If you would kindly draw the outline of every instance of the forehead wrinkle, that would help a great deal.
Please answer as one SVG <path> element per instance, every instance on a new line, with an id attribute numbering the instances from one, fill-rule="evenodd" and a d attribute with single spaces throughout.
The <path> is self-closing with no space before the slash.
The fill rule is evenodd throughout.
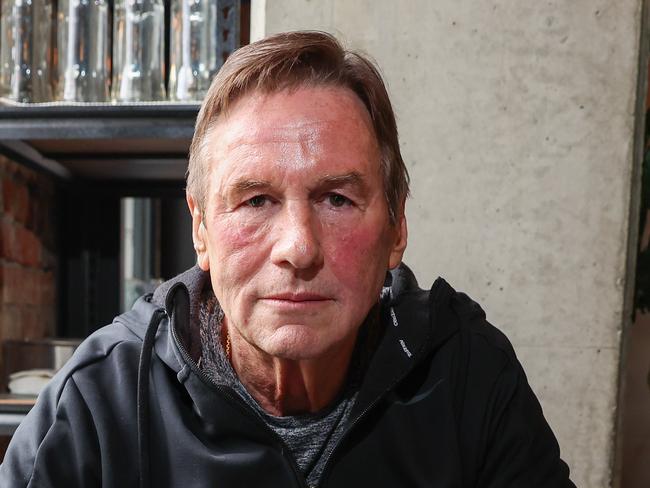
<path id="1" fill-rule="evenodd" d="M 225 149 L 229 151 L 245 146 L 255 146 L 263 144 L 299 144 L 305 147 L 311 147 L 315 145 L 323 132 L 329 129 L 335 129 L 339 127 L 335 122 L 319 120 L 321 121 L 303 121 L 278 125 L 268 125 L 242 124 L 238 123 L 235 127 L 227 127 L 224 135 Z"/>
<path id="2" fill-rule="evenodd" d="M 303 132 L 301 128 L 307 129 L 311 126 L 330 126 L 336 129 L 342 128 L 335 109 L 331 114 L 318 109 L 314 112 L 314 107 L 328 107 L 332 102 L 324 102 L 317 96 L 313 98 L 313 105 L 308 104 L 301 107 L 297 117 L 288 119 L 284 117 L 287 110 L 296 112 L 296 107 L 286 107 L 283 102 L 278 102 L 277 98 L 283 94 L 284 90 L 268 93 L 254 90 L 245 96 L 237 100 L 227 113 L 222 114 L 211 124 L 209 132 L 218 129 L 228 139 L 232 139 L 226 145 L 242 144 L 238 139 L 262 136 L 262 140 L 267 139 L 272 142 L 274 138 L 281 136 L 281 132 L 288 132 L 290 136 Z M 320 86 L 316 87 L 304 87 L 299 90 L 335 93 L 338 101 L 348 106 L 345 110 L 354 112 L 356 117 L 351 114 L 343 120 L 348 123 L 352 123 L 355 127 L 364 127 L 363 139 L 369 139 L 371 145 L 378 145 L 370 114 L 365 106 L 358 96 L 348 88 L 339 86 Z M 259 113 L 267 115 L 265 125 L 260 125 Z M 351 130 L 345 130 L 340 136 L 345 137 Z M 269 122 L 269 115 L 274 115 Z M 274 131 L 275 135 L 268 132 Z"/>
<path id="3" fill-rule="evenodd" d="M 240 133 L 228 142 L 224 152 L 224 156 L 232 157 L 253 166 L 269 157 L 274 158 L 278 166 L 289 164 L 288 168 L 305 168 L 316 164 L 321 154 L 320 148 L 325 144 L 332 144 L 326 141 L 320 127 L 326 126 L 326 130 L 339 127 L 331 123 L 316 122 L 307 124 L 291 125 L 279 129 L 275 127 L 263 127 L 254 132 Z M 350 140 L 345 131 L 336 135 L 336 150 L 338 154 L 337 159 L 341 161 L 347 158 L 348 148 L 354 145 L 365 145 L 370 142 L 364 151 L 369 159 L 373 159 L 377 148 L 373 141 L 366 137 Z M 297 130 L 291 128 L 295 126 Z"/>

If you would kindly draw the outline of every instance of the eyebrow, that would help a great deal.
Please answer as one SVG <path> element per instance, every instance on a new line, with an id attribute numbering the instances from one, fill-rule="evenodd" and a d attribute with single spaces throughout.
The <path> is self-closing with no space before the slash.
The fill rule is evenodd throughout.
<path id="1" fill-rule="evenodd" d="M 322 191 L 327 189 L 348 186 L 354 187 L 365 194 L 367 187 L 363 175 L 355 171 L 340 175 L 325 175 L 318 180 L 311 191 Z M 252 191 L 266 191 L 273 187 L 269 181 L 252 179 L 245 178 L 235 181 L 230 187 L 227 193 L 233 196 Z"/>
<path id="2" fill-rule="evenodd" d="M 354 171 L 341 175 L 326 175 L 318 180 L 317 187 L 327 187 L 350 186 L 356 186 L 361 188 L 365 188 L 364 178 L 361 174 L 355 171 Z"/>
<path id="3" fill-rule="evenodd" d="M 233 192 L 238 193 L 245 192 L 251 190 L 257 190 L 266 189 L 271 186 L 270 182 L 262 180 L 246 179 L 240 179 L 233 184 L 231 188 Z"/>
<path id="4" fill-rule="evenodd" d="M 223 190 L 222 196 L 226 202 L 232 203 L 240 198 L 244 194 L 251 191 L 260 192 L 266 192 L 271 186 L 270 182 L 262 180 L 244 178 L 240 178 L 230 185 L 228 185 Z"/>

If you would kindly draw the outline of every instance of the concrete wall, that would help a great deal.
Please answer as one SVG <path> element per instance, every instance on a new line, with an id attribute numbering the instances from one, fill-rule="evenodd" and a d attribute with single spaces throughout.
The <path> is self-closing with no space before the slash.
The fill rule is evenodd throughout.
<path id="1" fill-rule="evenodd" d="M 413 196 L 408 207 L 410 242 L 406 259 L 425 286 L 440 274 L 483 304 L 490 320 L 509 335 L 557 435 L 578 487 L 604 487 L 610 483 L 628 237 L 628 214 L 630 210 L 635 99 L 641 14 L 641 0 L 591 0 L 524 2 L 508 0 L 490 2 L 414 0 L 399 2 L 388 0 L 252 0 L 252 38 L 293 29 L 322 29 L 336 34 L 350 47 L 367 52 L 377 60 L 387 81 L 397 113 L 403 153 L 411 173 Z"/>

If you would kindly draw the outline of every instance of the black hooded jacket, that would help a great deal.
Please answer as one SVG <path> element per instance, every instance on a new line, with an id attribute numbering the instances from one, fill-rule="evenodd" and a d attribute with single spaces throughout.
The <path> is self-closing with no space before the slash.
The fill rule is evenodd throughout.
<path id="1" fill-rule="evenodd" d="M 135 307 L 89 337 L 39 397 L 38 402 L 15 433 L 0 470 L 0 487 L 182 487 L 306 487 L 304 480 L 284 443 L 234 391 L 210 381 L 196 365 L 197 331 L 195 306 L 191 301 L 192 287 L 203 286 L 206 275 L 195 267 L 135 303 Z M 454 291 L 444 280 L 438 279 L 429 292 L 419 289 L 410 270 L 404 266 L 393 272 L 390 296 L 381 308 L 383 335 L 368 366 L 346 432 L 327 461 L 320 486 L 335 487 L 549 487 L 572 487 L 567 466 L 560 458 L 558 443 L 544 418 L 540 406 L 506 337 L 487 322 L 482 309 L 465 295 Z"/>

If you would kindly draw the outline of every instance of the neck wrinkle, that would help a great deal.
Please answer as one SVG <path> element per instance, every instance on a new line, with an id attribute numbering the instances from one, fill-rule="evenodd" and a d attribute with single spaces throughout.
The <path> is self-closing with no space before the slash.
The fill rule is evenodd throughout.
<path id="1" fill-rule="evenodd" d="M 356 342 L 357 334 L 347 340 L 347 343 L 334 354 L 311 360 L 289 360 L 269 356 L 254 348 L 234 331 L 229 331 L 231 344 L 231 364 L 240 381 L 251 395 L 266 412 L 275 416 L 296 415 L 319 412 L 333 403 L 340 395 L 345 384 L 351 359 Z"/>

